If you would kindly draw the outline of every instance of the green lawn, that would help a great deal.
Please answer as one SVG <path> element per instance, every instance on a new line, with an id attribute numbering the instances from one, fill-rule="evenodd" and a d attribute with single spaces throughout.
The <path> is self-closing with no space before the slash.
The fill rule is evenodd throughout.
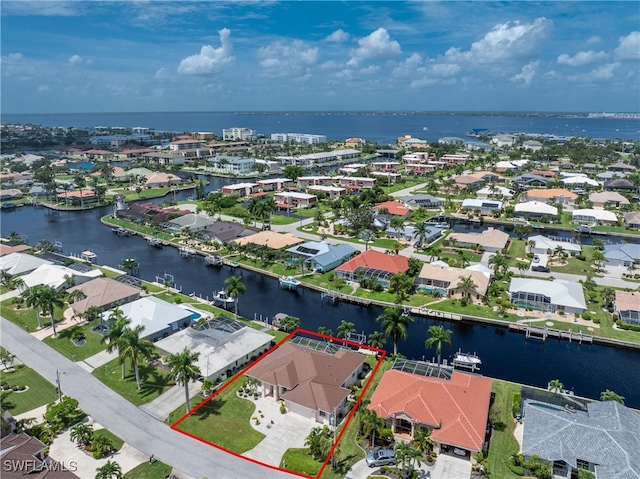
<path id="1" fill-rule="evenodd" d="M 114 359 L 103 366 L 96 368 L 93 373 L 100 381 L 132 403 L 137 406 L 151 402 L 174 385 L 174 382 L 169 379 L 169 374 L 166 370 L 145 364 L 139 365 L 139 369 L 141 382 L 141 390 L 138 391 L 134 373 L 129 363 L 127 363 L 125 380 L 121 380 L 121 367 L 118 363 L 118 359 Z"/>
<path id="2" fill-rule="evenodd" d="M 177 428 L 231 451 L 241 454 L 253 448 L 262 441 L 265 436 L 251 427 L 250 419 L 255 409 L 254 403 L 250 401 L 237 396 L 237 390 L 244 380 L 240 378 L 238 380 L 211 399 L 190 416 L 177 426 Z"/>
<path id="3" fill-rule="evenodd" d="M 509 248 L 508 255 L 510 262 L 510 266 L 516 266 L 517 263 L 523 262 L 530 263 L 531 261 L 527 258 L 526 253 L 526 240 L 511 239 L 511 244 Z M 521 258 L 521 260 L 517 260 L 516 258 Z"/>
<path id="4" fill-rule="evenodd" d="M 110 440 L 114 447 L 116 451 L 120 450 L 124 444 L 124 441 L 110 431 L 106 429 L 102 428 L 103 429 L 98 429 L 94 431 L 94 438 L 102 436 L 106 437 Z"/>
<path id="5" fill-rule="evenodd" d="M 495 312 L 491 306 L 481 306 L 474 304 L 469 304 L 464 307 L 456 300 L 446 300 L 429 306 L 430 309 L 453 313 L 455 314 L 476 316 L 507 321 L 514 321 L 527 318 L 526 314 L 521 317 L 511 314 L 510 313 L 501 318 L 496 310 Z"/>
<path id="6" fill-rule="evenodd" d="M 511 472 L 508 466 L 510 462 L 509 458 L 518 452 L 519 448 L 518 444 L 513 434 L 515 427 L 515 423 L 512 414 L 512 403 L 514 394 L 519 393 L 521 389 L 520 385 L 499 380 L 492 379 L 492 391 L 495 395 L 495 400 L 491 408 L 490 417 L 493 422 L 493 431 L 489 447 L 487 469 L 490 478 L 499 479 L 518 479 L 518 476 Z"/>
<path id="7" fill-rule="evenodd" d="M 171 473 L 172 467 L 159 461 L 154 461 L 153 463 L 145 462 L 135 467 L 124 475 L 124 479 L 164 479 Z"/>
<path id="8" fill-rule="evenodd" d="M 294 472 L 314 477 L 317 475 L 322 465 L 322 463 L 312 457 L 309 452 L 309 448 L 291 448 L 286 451 L 281 460 L 280 467 L 281 467 Z"/>
<path id="9" fill-rule="evenodd" d="M 13 302 L 13 298 L 0 302 L 0 308 L 2 312 L 2 316 L 18 326 L 30 332 L 37 331 L 38 323 L 35 311 L 31 308 L 23 307 L 19 309 L 16 309 Z M 56 323 L 63 321 L 63 309 L 59 308 L 55 308 L 54 316 Z M 44 327 L 50 326 L 51 320 L 49 315 L 45 316 L 41 315 L 41 322 Z"/>
<path id="10" fill-rule="evenodd" d="M 28 389 L 22 392 L 12 392 L 8 394 L 8 399 L 16 405 L 8 410 L 14 415 L 20 414 L 47 404 L 57 399 L 57 395 L 54 386 L 32 369 L 22 364 L 17 364 L 13 372 L 0 371 L 0 381 L 5 382 L 11 386 L 21 386 L 25 385 Z"/>
<path id="11" fill-rule="evenodd" d="M 103 336 L 92 331 L 93 324 L 85 324 L 81 326 L 74 326 L 60 331 L 57 338 L 49 337 L 42 340 L 47 344 L 68 358 L 80 361 L 92 356 L 97 353 L 107 348 L 107 344 L 101 342 Z M 72 335 L 74 330 L 81 331 L 85 336 L 85 344 L 77 347 L 72 340 Z"/>

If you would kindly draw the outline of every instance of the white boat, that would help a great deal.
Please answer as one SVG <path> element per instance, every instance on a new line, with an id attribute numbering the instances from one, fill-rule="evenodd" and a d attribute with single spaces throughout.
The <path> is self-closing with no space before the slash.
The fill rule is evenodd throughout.
<path id="1" fill-rule="evenodd" d="M 454 354 L 453 361 L 454 368 L 455 367 L 465 368 L 474 370 L 478 369 L 482 363 L 481 359 L 474 353 L 464 353 L 460 350 Z"/>
<path id="2" fill-rule="evenodd" d="M 223 260 L 220 256 L 211 254 L 205 257 L 205 261 L 207 265 L 216 266 L 220 266 L 223 264 Z"/>
<path id="3" fill-rule="evenodd" d="M 425 222 L 426 225 L 429 226 L 438 228 L 449 229 L 450 227 L 449 223 L 445 222 Z"/>
<path id="4" fill-rule="evenodd" d="M 234 305 L 235 300 L 227 294 L 225 290 L 221 290 L 214 294 L 213 299 L 213 304 L 221 307 L 225 309 Z"/>
<path id="5" fill-rule="evenodd" d="M 197 255 L 197 251 L 193 248 L 185 247 L 187 246 L 183 246 L 179 248 L 179 254 L 183 257 L 187 257 L 185 258 L 192 257 L 196 255 Z"/>
<path id="6" fill-rule="evenodd" d="M 283 276 L 279 278 L 279 280 L 280 286 L 285 289 L 293 290 L 297 289 L 297 287 L 300 283 L 301 282 L 294 277 L 292 276 Z"/>
<path id="7" fill-rule="evenodd" d="M 153 247 L 160 248 L 164 245 L 162 245 L 162 240 L 159 238 L 152 237 L 148 237 L 147 239 L 148 245 Z"/>

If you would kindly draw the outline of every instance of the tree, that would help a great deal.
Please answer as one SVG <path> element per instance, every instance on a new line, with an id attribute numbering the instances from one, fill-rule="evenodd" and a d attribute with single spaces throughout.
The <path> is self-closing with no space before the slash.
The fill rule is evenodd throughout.
<path id="1" fill-rule="evenodd" d="M 101 315 L 102 311 L 100 307 L 94 305 L 89 307 L 85 310 L 84 316 L 85 320 L 90 323 L 96 321 L 101 318 Z"/>
<path id="2" fill-rule="evenodd" d="M 529 266 L 525 263 L 521 262 L 518 262 L 516 265 L 521 275 L 522 275 L 527 271 Z"/>
<path id="3" fill-rule="evenodd" d="M 288 316 L 280 320 L 279 325 L 279 329 L 285 332 L 289 333 L 293 331 L 299 327 L 300 323 L 300 319 L 292 316 Z"/>
<path id="4" fill-rule="evenodd" d="M 477 286 L 473 280 L 473 279 L 470 275 L 466 277 L 462 277 L 459 282 L 458 287 L 463 290 L 464 294 L 465 297 L 469 297 L 469 291 L 473 290 L 478 287 Z"/>
<path id="5" fill-rule="evenodd" d="M 262 203 L 262 200 L 258 197 L 254 197 L 250 198 L 247 204 L 247 211 L 254 216 L 254 227 L 257 223 L 257 217 L 259 212 L 260 214 L 260 207 Z"/>
<path id="6" fill-rule="evenodd" d="M 554 250 L 554 255 L 558 257 L 559 258 L 564 258 L 565 254 L 564 248 L 560 245 L 557 245 L 555 249 Z"/>
<path id="7" fill-rule="evenodd" d="M 323 427 L 317 427 L 313 428 L 305 440 L 304 446 L 309 447 L 311 455 L 324 461 L 329 453 L 333 444 L 332 437 L 332 433 L 328 426 L 324 425 Z"/>
<path id="8" fill-rule="evenodd" d="M 423 244 L 424 244 L 429 233 L 429 229 L 428 225 L 424 222 L 420 223 L 416 223 L 414 233 L 418 241 L 419 247 L 421 248 Z"/>
<path id="9" fill-rule="evenodd" d="M 153 355 L 155 347 L 151 341 L 141 338 L 140 336 L 145 326 L 139 325 L 132 329 L 127 327 L 118 341 L 118 347 L 119 359 L 123 362 L 128 358 L 135 373 L 137 388 L 140 392 L 141 386 L 138 364 L 143 360 L 147 359 Z"/>
<path id="10" fill-rule="evenodd" d="M 111 311 L 109 318 L 109 328 L 106 334 L 102 337 L 101 342 L 106 342 L 108 346 L 106 351 L 110 353 L 116 350 L 120 350 L 120 340 L 131 321 L 125 316 L 120 308 L 117 307 Z M 125 378 L 125 360 L 120 360 L 121 367 L 122 371 L 121 378 L 123 381 Z"/>
<path id="11" fill-rule="evenodd" d="M 27 306 L 33 308 L 36 314 L 38 325 L 38 329 L 42 329 L 42 326 L 40 314 L 40 297 L 42 293 L 43 285 L 36 285 L 32 287 L 27 289 L 21 293 L 21 297 L 24 299 Z"/>
<path id="12" fill-rule="evenodd" d="M 53 331 L 53 338 L 57 337 L 57 333 L 55 327 L 55 320 L 54 315 L 55 309 L 64 307 L 64 303 L 62 299 L 62 294 L 52 287 L 48 286 L 42 286 L 38 299 L 38 303 L 44 315 L 45 314 L 50 314 L 51 324 Z"/>
<path id="13" fill-rule="evenodd" d="M 36 248 L 39 252 L 44 253 L 51 253 L 55 251 L 55 249 L 54 244 L 50 241 L 46 239 L 42 239 L 36 244 Z"/>
<path id="14" fill-rule="evenodd" d="M 359 233 L 359 239 L 365 243 L 365 250 L 368 250 L 368 244 L 374 241 L 376 237 L 375 233 L 371 230 L 369 229 L 365 229 Z"/>
<path id="15" fill-rule="evenodd" d="M 489 258 L 488 264 L 493 265 L 494 271 L 497 274 L 500 270 L 504 271 L 508 268 L 509 262 L 508 258 L 500 254 L 496 253 Z"/>
<path id="16" fill-rule="evenodd" d="M 364 409 L 362 415 L 361 422 L 360 420 L 362 434 L 367 437 L 371 434 L 371 446 L 375 448 L 375 437 L 376 433 L 381 434 L 386 424 L 384 418 L 379 417 L 374 410 Z"/>
<path id="17" fill-rule="evenodd" d="M 123 258 L 120 266 L 127 274 L 131 275 L 135 274 L 134 273 L 138 268 L 139 267 L 139 263 L 133 258 Z"/>
<path id="18" fill-rule="evenodd" d="M 396 463 L 400 464 L 401 469 L 403 473 L 402 477 L 411 477 L 406 472 L 407 469 L 412 470 L 421 464 L 421 458 L 422 454 L 421 451 L 411 444 L 400 441 L 395 448 L 395 457 Z"/>
<path id="19" fill-rule="evenodd" d="M 397 216 L 395 216 L 391 218 L 390 222 L 390 226 L 398 233 L 397 237 L 399 237 L 405 232 L 404 218 Z"/>
<path id="20" fill-rule="evenodd" d="M 25 284 L 23 279 L 17 276 L 11 274 L 3 270 L 0 274 L 0 283 L 8 289 L 6 290 L 13 290 L 19 288 Z"/>
<path id="21" fill-rule="evenodd" d="M 425 342 L 425 348 L 430 349 L 435 346 L 437 357 L 438 355 L 438 365 L 442 364 L 441 363 L 441 356 L 442 344 L 444 343 L 447 347 L 451 347 L 451 339 L 452 331 L 444 328 L 444 326 L 434 325 L 429 327 L 427 332 L 428 336 L 427 340 Z"/>
<path id="22" fill-rule="evenodd" d="M 613 391 L 606 389 L 605 391 L 601 392 L 600 396 L 600 400 L 603 401 L 614 401 L 619 402 L 619 403 L 624 405 L 624 399 L 626 399 Z"/>
<path id="23" fill-rule="evenodd" d="M 594 261 L 595 262 L 597 266 L 597 270 L 600 271 L 603 262 L 605 258 L 604 252 L 598 249 L 594 249 L 592 255 L 592 261 Z"/>
<path id="24" fill-rule="evenodd" d="M 117 462 L 113 461 L 107 461 L 104 465 L 96 469 L 97 473 L 96 474 L 95 479 L 123 479 L 123 475 L 122 470 L 120 466 Z"/>
<path id="25" fill-rule="evenodd" d="M 185 346 L 184 350 L 180 353 L 170 354 L 167 358 L 167 363 L 171 369 L 170 376 L 179 385 L 183 385 L 185 390 L 186 408 L 186 412 L 190 413 L 189 386 L 189 382 L 196 381 L 201 374 L 200 368 L 195 364 L 200 356 L 200 352 L 192 352 Z"/>
<path id="26" fill-rule="evenodd" d="M 347 322 L 346 320 L 342 320 L 340 324 L 337 328 L 337 336 L 346 338 L 350 333 L 355 333 L 356 331 L 355 324 L 352 322 Z"/>
<path id="27" fill-rule="evenodd" d="M 373 333 L 369 335 L 368 342 L 368 343 L 371 347 L 380 349 L 383 348 L 386 341 L 385 335 L 382 332 L 378 331 L 374 331 Z"/>
<path id="28" fill-rule="evenodd" d="M 81 208 L 84 209 L 83 188 L 85 188 L 87 184 L 85 177 L 82 174 L 78 173 L 74 178 L 74 182 L 76 187 L 78 188 L 80 195 L 81 204 Z"/>
<path id="29" fill-rule="evenodd" d="M 405 299 L 406 299 L 408 291 L 412 288 L 413 284 L 413 278 L 403 273 L 396 273 L 392 275 L 389 281 L 389 290 L 396 294 L 396 298 L 395 302 L 399 304 Z"/>
<path id="30" fill-rule="evenodd" d="M 263 217 L 263 222 L 268 219 L 269 229 L 271 229 L 271 215 L 278 210 L 277 204 L 273 196 L 270 196 L 262 201 Z M 264 230 L 264 223 L 263 228 Z"/>
<path id="31" fill-rule="evenodd" d="M 295 165 L 289 165 L 284 167 L 283 176 L 286 178 L 292 179 L 292 180 L 296 181 L 298 177 L 302 176 L 304 172 L 303 168 L 301 166 Z"/>
<path id="32" fill-rule="evenodd" d="M 73 427 L 70 431 L 70 437 L 71 441 L 75 442 L 85 448 L 92 442 L 94 435 L 94 431 L 92 426 L 84 423 L 80 423 Z"/>
<path id="33" fill-rule="evenodd" d="M 549 382 L 549 383 L 548 387 L 550 392 L 561 394 L 564 388 L 564 387 L 563 383 L 558 379 L 554 379 Z"/>
<path id="34" fill-rule="evenodd" d="M 536 245 L 536 241 L 534 240 L 528 240 L 526 243 L 526 247 L 528 250 L 528 252 L 532 252 Z"/>
<path id="35" fill-rule="evenodd" d="M 431 453 L 433 446 L 433 441 L 430 436 L 431 436 L 431 429 L 423 430 L 416 429 L 413 435 L 412 444 L 423 453 Z"/>
<path id="36" fill-rule="evenodd" d="M 322 326 L 320 326 L 317 331 L 319 334 L 331 337 L 333 336 L 333 331 L 329 328 Z"/>
<path id="37" fill-rule="evenodd" d="M 16 358 L 16 356 L 7 350 L 3 348 L 1 349 L 0 350 L 0 362 L 3 366 L 5 370 L 6 371 L 7 371 L 12 368 L 14 362 Z"/>
<path id="38" fill-rule="evenodd" d="M 393 341 L 393 354 L 397 355 L 397 344 L 400 339 L 407 339 L 407 330 L 409 326 L 414 320 L 410 316 L 406 315 L 400 306 L 385 308 L 382 315 L 378 316 L 376 321 L 380 321 L 384 332 L 387 338 L 391 337 Z"/>
<path id="39" fill-rule="evenodd" d="M 235 319 L 239 318 L 238 317 L 238 305 L 239 295 L 246 293 L 246 287 L 239 276 L 229 276 L 225 281 L 226 286 L 225 291 L 228 295 L 234 299 L 235 313 Z"/>

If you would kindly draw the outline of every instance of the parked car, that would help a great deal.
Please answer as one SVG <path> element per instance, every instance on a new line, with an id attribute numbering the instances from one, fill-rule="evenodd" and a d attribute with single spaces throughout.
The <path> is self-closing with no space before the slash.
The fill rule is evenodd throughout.
<path id="1" fill-rule="evenodd" d="M 532 271 L 548 273 L 550 272 L 550 269 L 547 267 L 540 265 L 533 265 L 531 269 Z"/>
<path id="2" fill-rule="evenodd" d="M 540 260 L 539 256 L 535 255 L 533 259 L 533 263 L 538 263 Z"/>
<path id="3" fill-rule="evenodd" d="M 454 448 L 453 450 L 454 454 L 461 456 L 466 456 L 467 452 L 466 450 L 459 448 Z"/>
<path id="4" fill-rule="evenodd" d="M 367 455 L 365 459 L 366 463 L 369 467 L 374 467 L 392 464 L 395 464 L 395 458 L 394 451 L 390 449 L 381 449 Z"/>

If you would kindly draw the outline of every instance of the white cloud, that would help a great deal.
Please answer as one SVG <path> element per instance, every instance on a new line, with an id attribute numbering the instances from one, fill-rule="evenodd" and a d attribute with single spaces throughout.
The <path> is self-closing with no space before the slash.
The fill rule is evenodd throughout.
<path id="1" fill-rule="evenodd" d="M 49 85 L 40 85 L 39 87 L 38 85 L 37 91 L 40 93 L 47 93 L 51 92 L 51 87 L 50 89 Z"/>
<path id="2" fill-rule="evenodd" d="M 74 55 L 70 57 L 68 61 L 69 63 L 70 64 L 74 66 L 79 65 L 83 63 L 83 61 L 82 57 L 76 54 L 74 54 Z"/>
<path id="3" fill-rule="evenodd" d="M 588 74 L 572 75 L 567 77 L 567 80 L 578 83 L 590 83 L 606 81 L 612 79 L 617 69 L 622 65 L 618 62 L 613 62 L 615 63 L 606 64 L 592 70 Z"/>
<path id="4" fill-rule="evenodd" d="M 265 75 L 273 77 L 294 77 L 304 75 L 308 73 L 308 68 L 316 63 L 318 58 L 318 48 L 312 47 L 306 42 L 299 40 L 294 40 L 288 43 L 277 41 L 259 49 L 258 54 L 261 59 L 260 64 L 264 71 Z"/>
<path id="5" fill-rule="evenodd" d="M 582 66 L 601 61 L 607 58 L 607 54 L 603 51 L 598 52 L 590 51 L 582 51 L 577 53 L 572 57 L 567 54 L 562 54 L 558 56 L 557 61 L 560 64 L 570 65 L 575 67 Z"/>
<path id="6" fill-rule="evenodd" d="M 342 30 L 343 29 L 338 29 L 325 38 L 325 42 L 326 41 L 338 43 L 342 43 L 348 41 L 350 37 L 350 35 Z"/>
<path id="7" fill-rule="evenodd" d="M 602 38 L 598 36 L 591 36 L 586 42 L 587 45 L 597 44 L 602 42 Z"/>
<path id="8" fill-rule="evenodd" d="M 515 75 L 510 78 L 510 81 L 515 82 L 523 82 L 525 86 L 530 84 L 536 74 L 537 67 L 538 67 L 540 62 L 536 61 L 528 64 L 523 67 L 520 73 Z"/>
<path id="9" fill-rule="evenodd" d="M 448 62 L 485 65 L 500 64 L 507 64 L 514 61 L 529 58 L 533 56 L 540 41 L 545 37 L 547 32 L 552 27 L 552 22 L 543 17 L 535 19 L 533 23 L 509 22 L 496 25 L 480 40 L 473 43 L 468 51 L 463 51 L 459 48 L 451 48 L 445 53 L 445 58 Z"/>
<path id="10" fill-rule="evenodd" d="M 409 57 L 395 67 L 392 72 L 392 76 L 397 77 L 403 77 L 414 76 L 417 70 L 423 63 L 423 59 L 420 54 L 414 53 Z"/>
<path id="11" fill-rule="evenodd" d="M 412 81 L 409 85 L 410 88 L 419 88 L 436 84 L 439 80 L 425 76 L 424 77 Z"/>
<path id="12" fill-rule="evenodd" d="M 453 63 L 439 63 L 437 64 L 431 65 L 429 69 L 432 74 L 436 76 L 445 77 L 453 76 L 459 72 L 461 68 L 460 65 Z"/>
<path id="13" fill-rule="evenodd" d="M 347 64 L 350 66 L 357 66 L 360 60 L 385 58 L 395 56 L 401 54 L 402 50 L 400 45 L 397 41 L 392 40 L 385 28 L 380 28 L 369 35 L 358 40 L 359 47 L 351 51 L 351 58 Z"/>
<path id="14" fill-rule="evenodd" d="M 83 7 L 82 2 L 74 1 L 37 1 L 3 2 L 2 7 L 2 15 L 30 16 L 37 15 L 42 16 L 74 16 L 81 15 Z"/>
<path id="15" fill-rule="evenodd" d="M 177 70 L 179 74 L 192 75 L 201 75 L 215 73 L 219 72 L 222 66 L 232 62 L 235 58 L 231 54 L 232 48 L 232 44 L 230 40 L 230 29 L 224 28 L 218 32 L 221 46 L 217 48 L 207 45 L 202 46 L 200 53 L 186 57 L 180 63 Z"/>
<path id="16" fill-rule="evenodd" d="M 166 68 L 161 68 L 156 71 L 155 76 L 156 79 L 165 79 L 170 78 L 170 74 L 168 69 Z"/>
<path id="17" fill-rule="evenodd" d="M 636 60 L 640 59 L 640 31 L 633 31 L 629 35 L 619 38 L 619 45 L 614 51 L 614 56 L 616 60 Z"/>
<path id="18" fill-rule="evenodd" d="M 11 53 L 5 56 L 2 56 L 0 60 L 1 64 L 1 71 L 3 76 L 17 76 L 32 73 L 32 69 L 27 61 L 21 53 Z"/>

